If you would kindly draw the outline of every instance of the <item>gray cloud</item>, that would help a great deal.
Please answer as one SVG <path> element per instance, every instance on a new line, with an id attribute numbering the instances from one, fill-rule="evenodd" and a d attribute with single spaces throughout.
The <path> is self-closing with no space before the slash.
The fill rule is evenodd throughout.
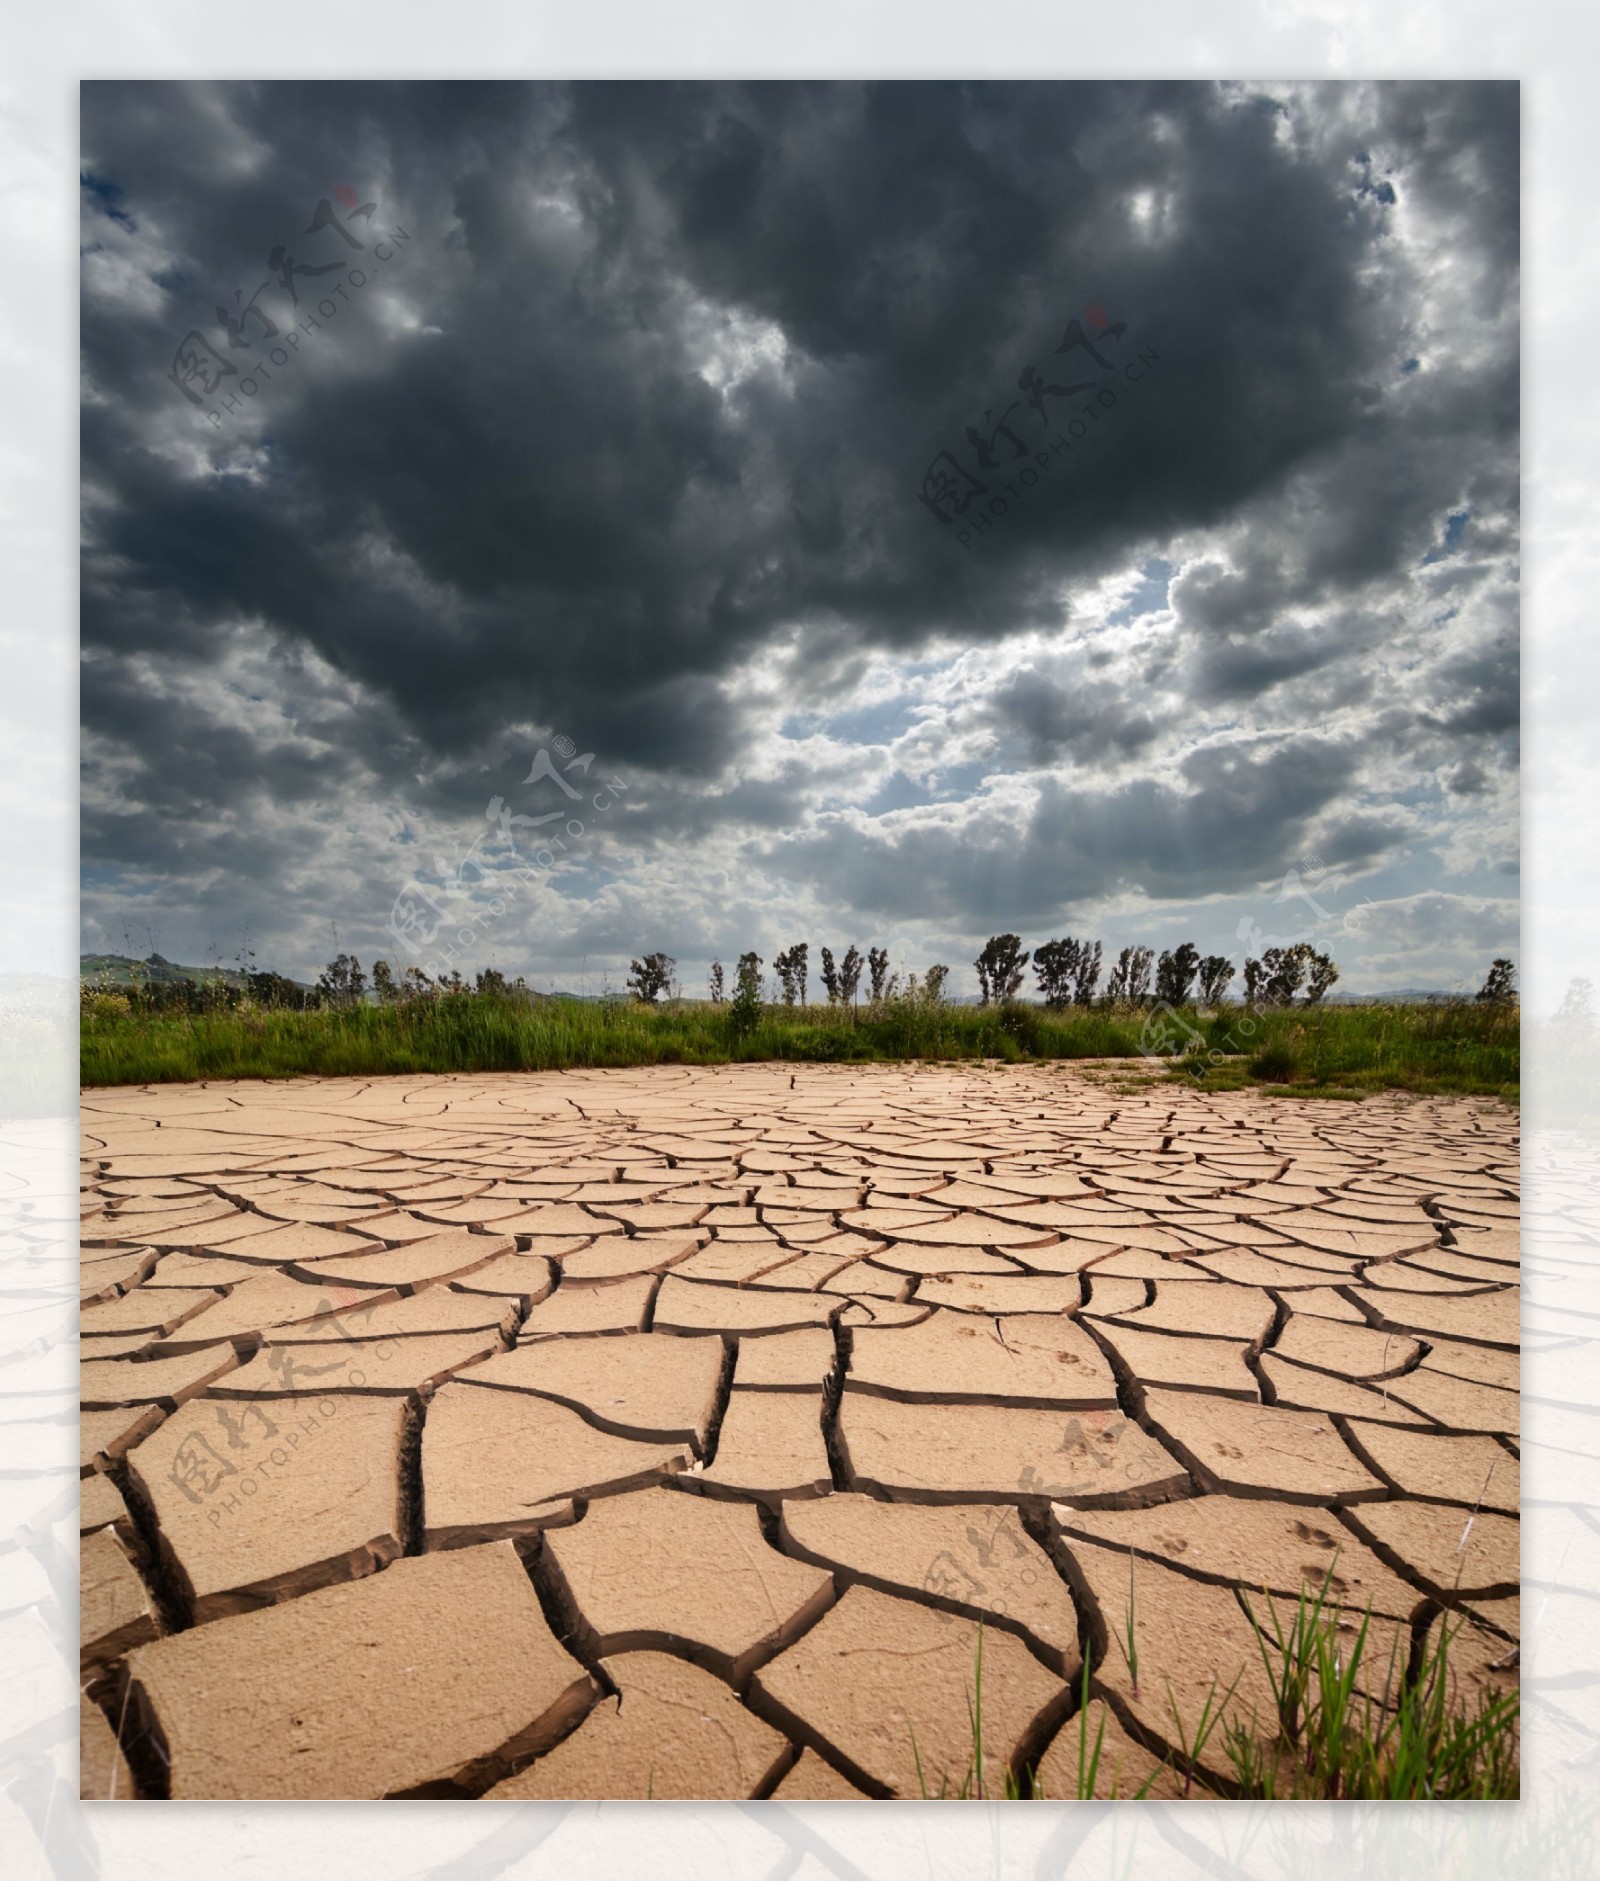
<path id="1" fill-rule="evenodd" d="M 159 85 L 114 82 L 84 87 L 84 910 L 96 945 L 154 910 L 173 956 L 247 916 L 285 968 L 314 967 L 330 914 L 370 952 L 414 854 L 471 842 L 493 794 L 538 810 L 522 783 L 533 749 L 559 731 L 631 783 L 614 816 L 594 819 L 538 929 L 504 922 L 504 948 L 563 962 L 586 947 L 709 946 L 703 884 L 721 872 L 753 922 L 882 920 L 958 938 L 1091 907 L 1247 894 L 1315 837 L 1361 867 L 1393 866 L 1436 819 L 1433 867 L 1514 840 L 1514 803 L 1474 781 L 1504 770 L 1516 724 L 1517 92 L 1512 84 L 1226 87 L 1199 84 Z M 1098 368 L 1052 350 L 1096 306 L 1160 364 L 969 549 L 916 499 L 929 459 L 1003 413 L 1032 450 L 1058 433 L 1069 407 L 1047 396 L 1045 427 L 1016 382 L 1029 363 L 1052 385 Z M 215 426 L 166 377 L 190 326 L 227 351 L 213 309 L 250 296 L 280 242 L 303 264 L 355 260 L 369 279 L 315 328 L 322 276 L 259 297 L 299 352 Z M 376 207 L 359 257 L 311 215 L 343 183 Z M 1174 573 L 1162 604 L 1129 621 L 1117 604 L 1158 556 Z M 900 784 L 905 809 L 865 814 L 889 784 L 933 767 L 953 782 Z M 380 265 L 370 237 L 399 226 L 410 236 Z"/>

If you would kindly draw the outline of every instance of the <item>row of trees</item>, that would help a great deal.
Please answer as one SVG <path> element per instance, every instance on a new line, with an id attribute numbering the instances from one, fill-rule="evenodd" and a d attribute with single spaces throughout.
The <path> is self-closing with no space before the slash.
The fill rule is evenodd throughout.
<path id="1" fill-rule="evenodd" d="M 974 963 L 984 1005 L 1001 1005 L 1019 998 L 1030 961 L 1043 1004 L 1053 1009 L 1094 1004 L 1105 957 L 1102 943 L 1066 937 L 1044 941 L 1030 955 L 1015 933 L 990 937 Z M 1104 1000 L 1110 1004 L 1220 1005 L 1239 973 L 1231 960 L 1184 942 L 1169 951 L 1134 945 L 1121 949 L 1105 982 Z M 1243 998 L 1250 1006 L 1286 1006 L 1301 996 L 1307 1005 L 1319 1004 L 1341 975 L 1331 956 L 1302 941 L 1244 959 Z M 838 959 L 827 946 L 820 948 L 820 977 L 829 1006 L 856 1006 L 864 971 L 873 1005 L 897 998 L 904 990 L 936 1004 L 942 999 L 950 968 L 939 963 L 905 983 L 891 970 L 888 950 L 871 946 L 864 958 L 852 943 Z M 371 992 L 383 1004 L 476 991 L 508 997 L 528 992 L 524 977 L 511 981 L 494 967 L 479 972 L 470 984 L 457 971 L 435 982 L 415 966 L 396 979 L 387 960 L 374 962 Z M 250 974 L 250 991 L 261 1003 L 350 1006 L 365 1000 L 367 979 L 356 957 L 341 953 L 324 971 L 313 994 L 274 974 Z M 658 951 L 631 961 L 628 990 L 650 1005 L 682 993 L 673 956 Z M 761 957 L 751 950 L 738 958 L 731 1002 L 721 960 L 711 962 L 709 991 L 712 1004 L 762 1005 Z M 776 955 L 772 962 L 782 1005 L 804 1008 L 808 995 L 809 943 L 797 942 Z M 1503 1003 L 1516 998 L 1515 967 L 1509 959 L 1495 958 L 1476 1000 Z"/>
<path id="2" fill-rule="evenodd" d="M 829 1006 L 856 1006 L 864 971 L 868 977 L 868 1000 L 875 1005 L 899 996 L 902 990 L 901 975 L 891 972 L 888 950 L 871 946 L 864 958 L 853 944 L 838 958 L 828 946 L 820 947 L 820 977 Z M 789 1007 L 806 1006 L 809 976 L 809 943 L 799 942 L 775 955 L 773 962 L 781 1003 Z M 760 1003 L 762 957 L 751 951 L 741 955 L 736 969 L 734 994 L 730 1003 L 724 967 L 719 959 L 711 963 L 709 985 L 711 1004 L 738 1003 L 741 990 Z M 633 961 L 629 989 L 654 1003 L 652 989 L 663 986 L 660 968 L 652 971 L 649 963 L 664 961 L 668 972 L 677 964 L 665 955 L 649 955 L 644 962 Z M 941 1000 L 949 969 L 942 964 L 929 967 L 919 986 L 913 974 L 905 990 L 915 987 L 922 999 Z"/>
<path id="3" fill-rule="evenodd" d="M 475 993 L 507 998 L 532 998 L 524 976 L 511 980 L 494 967 L 481 970 L 469 982 L 457 970 L 433 980 L 420 967 L 409 967 L 397 978 L 388 961 L 380 958 L 373 965 L 372 990 L 379 1004 L 390 1005 L 421 999 L 434 999 Z M 341 955 L 322 975 L 318 985 L 329 1004 L 349 1006 L 362 1002 L 364 995 L 359 962 L 349 956 L 350 973 L 343 981 L 334 970 L 348 957 Z"/>
<path id="4" fill-rule="evenodd" d="M 820 947 L 820 977 L 829 1005 L 856 1005 L 863 972 L 869 976 L 869 1000 L 878 1003 L 898 991 L 889 972 L 888 950 L 872 947 L 864 958 L 853 944 L 837 959 L 829 947 Z M 790 1006 L 807 1004 L 809 943 L 799 942 L 775 956 L 773 963 L 783 1004 Z M 721 961 L 712 961 L 710 989 L 713 1003 L 721 1003 L 724 997 L 724 981 Z M 761 957 L 748 952 L 740 957 L 738 973 L 748 980 L 763 964 Z M 948 972 L 944 967 L 929 970 L 942 978 Z"/>
<path id="5" fill-rule="evenodd" d="M 1030 955 L 1015 933 L 991 937 L 975 962 L 983 1004 L 1002 1004 L 1019 996 L 1030 959 L 1043 1003 L 1054 1009 L 1092 1004 L 1102 971 L 1103 944 L 1069 937 L 1045 941 Z M 1158 954 L 1146 945 L 1122 948 L 1106 982 L 1105 997 L 1110 1004 L 1143 1004 L 1153 996 L 1156 1003 L 1176 1007 L 1193 1003 L 1212 1008 L 1221 1003 L 1238 972 L 1231 960 L 1221 955 L 1202 956 L 1191 942 Z M 1301 941 L 1287 947 L 1265 949 L 1261 958 L 1247 958 L 1244 965 L 1244 996 L 1249 1005 L 1287 1005 L 1302 991 L 1307 1004 L 1318 1004 L 1340 975 L 1331 957 Z"/>
<path id="6" fill-rule="evenodd" d="M 990 937 L 974 963 L 983 1005 L 1002 1005 L 1020 998 L 1030 960 L 1043 1004 L 1054 1009 L 1095 1003 L 1104 961 L 1103 943 L 1067 937 L 1045 941 L 1030 955 L 1015 933 Z M 1202 956 L 1191 942 L 1159 953 L 1144 945 L 1122 948 L 1105 983 L 1104 999 L 1111 1004 L 1139 1005 L 1146 1003 L 1219 1005 L 1239 971 L 1221 955 Z M 1301 994 L 1307 1004 L 1318 1004 L 1340 976 L 1332 957 L 1303 942 L 1269 950 L 1244 962 L 1244 997 L 1250 1005 L 1287 1005 Z M 838 959 L 828 947 L 820 948 L 821 980 L 829 1006 L 856 1006 L 865 970 L 870 1003 L 877 1004 L 902 994 L 901 975 L 891 972 L 888 950 L 872 946 L 864 958 L 853 944 Z M 799 941 L 777 954 L 772 963 L 781 1004 L 804 1008 L 808 991 L 810 944 Z M 676 960 L 660 951 L 632 961 L 628 987 L 636 998 L 653 1005 L 676 983 Z M 762 956 L 747 951 L 737 963 L 732 1001 L 737 1004 L 741 990 L 760 1005 Z M 939 963 L 906 983 L 923 1001 L 943 999 L 949 968 Z M 731 1003 L 722 961 L 712 961 L 708 988 L 713 1005 Z"/>

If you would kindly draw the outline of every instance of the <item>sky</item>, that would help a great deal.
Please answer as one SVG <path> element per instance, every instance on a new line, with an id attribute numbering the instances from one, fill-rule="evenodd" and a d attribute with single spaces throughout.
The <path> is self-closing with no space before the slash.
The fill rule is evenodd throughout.
<path id="1" fill-rule="evenodd" d="M 947 962 L 958 994 L 991 933 L 1245 954 L 1304 937 L 1339 961 L 1342 991 L 1478 985 L 1492 955 L 1517 952 L 1519 97 L 1516 84 L 113 84 L 82 87 L 82 947 L 315 973 L 338 950 L 594 992 L 622 985 L 631 956 L 664 949 L 693 995 L 712 960 L 791 945 L 884 945 L 904 970 Z"/>

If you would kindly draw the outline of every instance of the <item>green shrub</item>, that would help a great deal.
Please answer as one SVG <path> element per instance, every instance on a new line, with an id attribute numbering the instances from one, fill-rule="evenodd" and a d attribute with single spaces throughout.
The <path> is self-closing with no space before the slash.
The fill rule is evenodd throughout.
<path id="1" fill-rule="evenodd" d="M 125 1018 L 131 1013 L 131 1003 L 127 995 L 115 991 L 84 988 L 81 994 L 80 1001 L 81 1018 L 90 1021 Z"/>
<path id="2" fill-rule="evenodd" d="M 1252 1076 L 1262 1082 L 1290 1083 L 1300 1063 L 1297 1054 L 1285 1044 L 1275 1043 L 1267 1046 L 1249 1060 L 1249 1069 Z"/>

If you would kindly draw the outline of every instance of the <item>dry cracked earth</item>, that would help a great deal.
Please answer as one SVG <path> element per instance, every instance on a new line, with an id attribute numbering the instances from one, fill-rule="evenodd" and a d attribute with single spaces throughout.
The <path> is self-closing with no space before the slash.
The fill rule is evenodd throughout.
<path id="1" fill-rule="evenodd" d="M 981 1637 L 983 1784 L 1028 1766 L 1045 1796 L 1077 1795 L 1081 1656 L 1090 1655 L 1093 1731 L 1106 1724 L 1097 1791 L 1181 1793 L 1161 1762 L 1215 1691 L 1229 1716 L 1271 1718 L 1272 1694 L 1248 1615 L 1327 1578 L 1349 1633 L 1368 1608 L 1377 1663 L 1410 1660 L 1449 1613 L 1457 1700 L 1516 1682 L 1518 1627 L 1518 1219 L 1515 1117 L 1491 1102 L 1382 1098 L 1351 1105 L 1116 1085 L 1082 1068 L 768 1066 L 121 1089 L 86 1096 L 82 1236 L 82 1790 L 87 1797 L 889 1798 L 958 1789 L 975 1774 L 970 1708 Z M 1216 1732 L 1193 1792 L 1228 1790 Z M 1132 1597 L 1140 1679 L 1122 1651 Z"/>

